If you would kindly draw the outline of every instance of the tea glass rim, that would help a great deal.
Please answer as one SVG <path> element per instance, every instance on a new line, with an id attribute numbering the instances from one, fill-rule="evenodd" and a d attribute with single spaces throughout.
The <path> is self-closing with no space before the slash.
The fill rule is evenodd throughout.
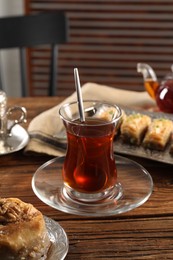
<path id="1" fill-rule="evenodd" d="M 112 124 L 117 121 L 122 117 L 122 111 L 120 107 L 118 105 L 110 103 L 110 102 L 99 100 L 92 100 L 86 99 L 88 100 L 83 100 L 83 103 L 85 103 L 89 102 L 94 104 L 97 103 L 108 105 L 111 107 L 111 106 L 117 109 L 115 110 L 118 112 L 114 118 L 113 116 L 113 119 L 109 121 L 105 121 L 98 123 L 100 124 L 96 123 L 91 125 L 87 123 L 87 120 L 84 125 L 87 126 L 91 127 L 96 126 L 100 126 Z M 67 107 L 68 106 L 75 104 L 79 103 L 77 102 L 79 101 L 71 101 L 73 102 L 69 102 L 62 105 L 59 110 L 59 114 L 61 118 L 65 121 L 69 123 L 73 123 L 75 125 L 79 125 L 79 122 L 76 122 L 66 118 L 62 115 L 61 110 Z M 83 122 L 82 123 L 83 125 Z"/>

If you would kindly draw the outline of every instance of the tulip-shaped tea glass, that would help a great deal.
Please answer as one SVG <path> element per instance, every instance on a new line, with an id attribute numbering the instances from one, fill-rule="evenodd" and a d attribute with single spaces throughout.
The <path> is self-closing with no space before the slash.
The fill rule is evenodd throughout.
<path id="1" fill-rule="evenodd" d="M 67 151 L 64 162 L 62 172 L 64 185 L 63 192 L 64 196 L 76 200 L 84 202 L 99 202 L 104 201 L 111 196 L 115 197 L 119 196 L 119 186 L 117 183 L 117 172 L 113 149 L 113 140 L 121 120 L 121 110 L 118 106 L 99 101 L 84 101 L 83 104 L 84 107 L 85 121 L 81 123 L 78 108 L 78 102 L 75 102 L 63 105 L 60 109 L 59 113 L 66 129 L 67 137 Z"/>
<path id="2" fill-rule="evenodd" d="M 32 179 L 32 186 L 35 193 L 41 200 L 50 206 L 63 212 L 85 216 L 106 216 L 119 214 L 133 209 L 145 203 L 152 193 L 153 186 L 153 182 L 151 177 L 147 170 L 137 163 L 127 158 L 122 157 L 116 154 L 114 158 L 113 145 L 116 152 L 116 142 L 113 142 L 114 137 L 119 130 L 122 119 L 122 114 L 121 110 L 118 106 L 99 101 L 83 101 L 84 111 L 83 123 L 82 123 L 78 109 L 78 102 L 69 103 L 62 106 L 59 111 L 60 115 L 65 127 L 67 136 L 67 146 L 66 155 L 52 159 L 40 166 L 35 173 Z"/>

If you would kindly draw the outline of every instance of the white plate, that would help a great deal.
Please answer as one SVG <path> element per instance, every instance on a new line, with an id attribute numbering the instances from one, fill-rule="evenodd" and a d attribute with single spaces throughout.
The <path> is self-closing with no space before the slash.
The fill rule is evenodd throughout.
<path id="1" fill-rule="evenodd" d="M 45 216 L 44 217 L 45 221 L 48 232 L 49 237 L 51 242 L 51 246 L 48 253 L 47 260 L 63 260 L 67 254 L 68 252 L 69 245 L 67 236 L 63 228 L 55 221 Z"/>
<path id="2" fill-rule="evenodd" d="M 27 144 L 29 140 L 29 136 L 27 131 L 21 126 L 19 125 L 15 125 L 12 129 L 11 134 L 12 135 L 7 138 L 6 142 L 0 140 L 0 155 L 3 155 L 12 153 L 20 150 L 24 148 Z"/>

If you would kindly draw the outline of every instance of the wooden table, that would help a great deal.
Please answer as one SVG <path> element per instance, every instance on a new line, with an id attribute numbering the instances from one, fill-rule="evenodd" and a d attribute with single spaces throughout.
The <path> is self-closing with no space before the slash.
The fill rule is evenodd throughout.
<path id="1" fill-rule="evenodd" d="M 1 156 L 0 173 L 0 197 L 17 197 L 26 202 L 32 203 L 36 207 L 45 215 L 59 222 L 61 226 L 65 229 L 69 239 L 69 250 L 66 260 L 91 259 L 96 259 L 100 260 L 111 259 L 133 259 L 137 260 L 144 259 L 173 259 L 173 166 L 147 160 L 134 158 L 139 162 L 148 170 L 152 177 L 154 182 L 154 190 L 152 195 L 146 203 L 138 208 L 129 212 L 119 215 L 110 217 L 94 218 L 84 217 L 67 214 L 56 210 L 46 205 L 37 198 L 33 192 L 31 186 L 31 180 L 34 173 L 38 167 L 51 158 L 50 156 L 27 156 L 23 154 L 23 150 L 9 155 Z M 27 127 L 27 125 L 33 117 L 59 103 L 63 98 L 52 97 L 54 98 L 45 97 L 47 98 L 19 98 L 9 99 L 9 105 L 15 104 L 25 106 L 28 112 L 28 123 L 22 127 Z"/>

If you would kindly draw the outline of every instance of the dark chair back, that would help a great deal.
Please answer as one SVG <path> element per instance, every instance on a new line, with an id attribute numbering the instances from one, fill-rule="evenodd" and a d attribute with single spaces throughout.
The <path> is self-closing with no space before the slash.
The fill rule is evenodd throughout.
<path id="1" fill-rule="evenodd" d="M 66 15 L 62 12 L 52 12 L 48 13 L 39 13 L 31 15 L 17 16 L 10 17 L 0 18 L 0 49 L 19 48 L 20 52 L 21 76 L 22 96 L 28 96 L 28 83 L 26 61 L 26 54 L 25 52 L 26 48 L 42 45 L 50 45 L 51 47 L 50 77 L 49 84 L 49 88 L 48 95 L 52 96 L 56 94 L 57 71 L 58 45 L 61 44 L 66 43 L 68 38 L 68 27 Z M 1 88 L 2 86 L 2 80 L 1 82 Z"/>

